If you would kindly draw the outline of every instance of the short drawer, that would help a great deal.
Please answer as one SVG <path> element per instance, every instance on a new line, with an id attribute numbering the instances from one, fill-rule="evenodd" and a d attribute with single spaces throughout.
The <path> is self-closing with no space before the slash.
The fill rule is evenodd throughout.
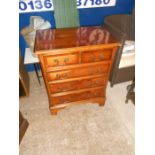
<path id="1" fill-rule="evenodd" d="M 69 65 L 78 64 L 79 60 L 78 58 L 78 54 L 76 52 L 75 54 L 71 54 L 61 55 L 53 56 L 49 55 L 44 57 L 44 62 L 47 68 L 48 67 L 53 67 L 62 66 Z"/>
<path id="2" fill-rule="evenodd" d="M 78 68 L 67 70 L 59 71 L 55 72 L 51 72 L 47 73 L 47 77 L 48 81 L 59 80 L 67 79 L 71 78 L 80 77 L 87 76 L 98 75 L 103 74 L 108 72 L 109 68 L 109 63 L 105 63 L 107 64 L 102 64 L 89 67 Z"/>
<path id="3" fill-rule="evenodd" d="M 110 60 L 112 56 L 112 50 L 114 49 L 105 49 L 103 50 L 90 51 L 84 52 L 83 51 L 81 59 L 82 63 L 84 63 L 97 62 L 106 60 Z"/>
<path id="4" fill-rule="evenodd" d="M 50 89 L 51 94 L 52 93 L 56 93 L 69 91 L 82 89 L 95 87 L 104 86 L 106 83 L 106 78 L 105 76 L 103 77 L 95 78 L 80 80 L 73 81 L 60 83 L 52 84 L 49 85 Z"/>
<path id="5" fill-rule="evenodd" d="M 100 88 L 98 89 L 85 91 L 83 92 L 77 93 L 66 95 L 59 96 L 53 97 L 52 95 L 51 100 L 52 105 L 56 105 L 66 103 L 78 101 L 82 100 L 91 99 L 89 98 L 103 97 L 105 96 L 105 92 L 104 88 Z"/>

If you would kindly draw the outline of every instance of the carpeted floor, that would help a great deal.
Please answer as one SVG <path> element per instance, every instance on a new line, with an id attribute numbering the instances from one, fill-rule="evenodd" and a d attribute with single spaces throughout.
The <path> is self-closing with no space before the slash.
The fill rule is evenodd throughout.
<path id="1" fill-rule="evenodd" d="M 34 73 L 30 73 L 31 84 L 29 97 L 20 99 L 20 110 L 29 123 L 29 126 L 22 141 L 20 145 L 20 155 L 134 155 L 134 107 L 132 103 L 125 105 L 126 86 L 131 83 L 125 83 L 117 85 L 112 88 L 108 86 L 107 95 L 107 100 L 105 106 L 103 107 L 98 106 L 98 104 L 93 104 L 89 103 L 84 105 L 78 105 L 70 107 L 60 111 L 57 116 L 51 116 L 48 107 L 48 101 L 43 79 L 40 87 Z"/>

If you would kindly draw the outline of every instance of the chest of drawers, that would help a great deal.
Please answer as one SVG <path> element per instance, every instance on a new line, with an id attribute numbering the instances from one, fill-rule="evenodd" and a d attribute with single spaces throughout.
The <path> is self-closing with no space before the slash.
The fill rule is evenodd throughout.
<path id="1" fill-rule="evenodd" d="M 51 114 L 57 114 L 58 110 L 66 107 L 71 105 L 83 103 L 97 103 L 100 105 L 104 105 L 106 97 L 106 87 L 113 60 L 119 44 L 111 35 L 109 31 L 103 27 L 95 26 L 97 27 L 87 27 L 73 28 L 57 29 L 41 30 L 37 31 L 35 45 L 35 53 L 39 58 L 44 79 L 48 95 L 49 103 L 49 107 Z"/>

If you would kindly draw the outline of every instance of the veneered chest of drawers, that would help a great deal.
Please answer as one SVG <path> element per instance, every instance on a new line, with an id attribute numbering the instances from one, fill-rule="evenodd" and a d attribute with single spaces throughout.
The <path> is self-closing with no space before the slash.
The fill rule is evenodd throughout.
<path id="1" fill-rule="evenodd" d="M 119 44 L 111 35 L 107 29 L 103 27 L 96 26 L 94 27 L 66 28 L 64 29 L 55 29 L 41 30 L 37 31 L 35 45 L 35 53 L 39 58 L 44 79 L 48 95 L 49 103 L 49 107 L 51 114 L 57 114 L 58 110 L 59 110 L 68 106 L 81 103 L 97 103 L 100 105 L 104 105 L 106 96 L 106 87 L 113 60 Z"/>

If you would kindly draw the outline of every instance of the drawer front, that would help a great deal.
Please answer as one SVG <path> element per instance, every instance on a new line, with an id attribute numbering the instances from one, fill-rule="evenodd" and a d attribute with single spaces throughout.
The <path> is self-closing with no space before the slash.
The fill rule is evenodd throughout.
<path id="1" fill-rule="evenodd" d="M 100 78 L 96 78 L 84 80 L 81 80 L 79 84 L 79 89 L 90 88 L 96 87 L 103 86 L 106 84 L 106 77 L 102 77 Z"/>
<path id="2" fill-rule="evenodd" d="M 108 72 L 109 68 L 109 63 L 105 64 L 97 65 L 94 66 L 81 68 L 76 68 L 74 69 L 61 71 L 57 72 L 53 72 L 47 73 L 47 75 L 48 81 L 59 80 L 72 78 L 85 76 L 98 75 L 103 74 Z"/>
<path id="3" fill-rule="evenodd" d="M 44 59 L 44 60 L 46 67 L 51 67 L 62 66 L 69 65 L 78 64 L 78 59 L 79 61 L 78 56 L 78 54 L 68 54 L 64 55 L 52 56 L 51 55 L 49 56 L 45 56 Z"/>
<path id="4" fill-rule="evenodd" d="M 112 50 L 114 49 L 107 49 L 103 50 L 93 51 L 83 52 L 82 54 L 82 58 L 81 59 L 82 63 L 84 63 L 97 62 L 106 60 L 110 60 L 112 56 Z"/>
<path id="5" fill-rule="evenodd" d="M 78 89 L 78 81 L 72 81 L 63 83 L 55 84 L 50 84 L 49 88 L 50 86 L 50 92 L 52 93 L 56 93 L 68 91 L 74 90 Z"/>
<path id="6" fill-rule="evenodd" d="M 63 83 L 55 84 L 50 84 L 50 92 L 52 93 L 56 93 L 68 91 L 82 89 L 95 87 L 104 86 L 106 83 L 106 77 L 102 77 L 98 78 L 88 79 L 80 80 L 72 81 Z"/>
<path id="7" fill-rule="evenodd" d="M 105 92 L 104 88 L 98 88 L 100 89 L 85 91 L 86 92 L 77 93 L 66 95 L 54 97 L 51 97 L 51 99 L 52 105 L 56 105 L 66 103 L 78 101 L 82 100 L 91 99 L 89 98 L 103 97 L 105 96 Z"/>

